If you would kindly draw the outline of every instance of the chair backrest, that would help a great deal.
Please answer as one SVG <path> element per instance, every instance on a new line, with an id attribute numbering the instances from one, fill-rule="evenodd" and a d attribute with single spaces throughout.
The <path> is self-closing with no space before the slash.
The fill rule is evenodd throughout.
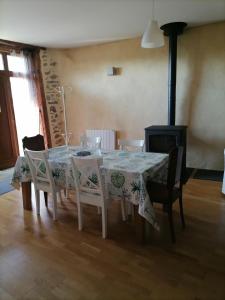
<path id="1" fill-rule="evenodd" d="M 167 187 L 170 189 L 172 189 L 176 183 L 180 182 L 181 184 L 181 175 L 182 167 L 183 151 L 183 147 L 179 146 L 181 147 L 175 147 L 170 151 L 169 155 L 168 172 L 167 183 Z"/>
<path id="2" fill-rule="evenodd" d="M 80 142 L 82 147 L 85 147 L 95 149 L 101 149 L 101 137 L 94 137 L 94 136 L 92 137 L 84 135 L 83 134 L 80 138 Z"/>
<path id="3" fill-rule="evenodd" d="M 30 137 L 25 136 L 22 140 L 23 149 L 25 149 L 37 151 L 45 150 L 45 148 L 44 137 L 42 135 L 38 134 L 38 135 Z"/>
<path id="4" fill-rule="evenodd" d="M 132 139 L 124 140 L 120 139 L 119 138 L 118 143 L 120 150 L 133 150 L 131 149 L 135 150 L 144 151 L 144 140 L 130 140 Z"/>
<path id="5" fill-rule="evenodd" d="M 53 190 L 55 187 L 55 185 L 51 170 L 50 169 L 49 163 L 47 159 L 48 158 L 48 154 L 47 150 L 43 151 L 39 151 L 25 150 L 25 156 L 27 159 L 29 167 L 31 172 L 32 180 L 34 184 L 35 185 L 41 187 L 41 185 L 49 185 Z"/>
<path id="6" fill-rule="evenodd" d="M 177 162 L 178 152 L 178 147 L 174 147 L 169 153 L 168 171 L 167 180 L 167 186 L 170 190 L 171 189 L 174 187 L 176 179 Z"/>
<path id="7" fill-rule="evenodd" d="M 65 145 L 59 146 L 51 148 L 50 147 L 49 158 L 53 157 L 56 158 L 60 158 L 61 156 L 66 154 L 66 153 L 68 154 L 70 148 L 68 146 Z"/>
<path id="8" fill-rule="evenodd" d="M 88 158 L 74 157 L 74 155 L 71 159 L 73 175 L 77 192 L 86 192 L 91 194 L 95 194 L 97 193 L 103 196 L 103 186 L 102 177 L 100 171 L 100 167 L 103 163 L 103 159 L 101 158 Z"/>
<path id="9" fill-rule="evenodd" d="M 180 146 L 178 148 L 177 166 L 176 172 L 175 183 L 180 182 L 178 183 L 182 184 L 182 171 L 183 161 L 183 157 L 184 147 Z"/>

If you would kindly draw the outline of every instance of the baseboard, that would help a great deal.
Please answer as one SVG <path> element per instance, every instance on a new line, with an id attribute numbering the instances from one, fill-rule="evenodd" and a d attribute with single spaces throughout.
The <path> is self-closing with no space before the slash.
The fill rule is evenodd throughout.
<path id="1" fill-rule="evenodd" d="M 223 171 L 203 169 L 187 168 L 186 171 L 186 183 L 190 177 L 191 178 L 197 179 L 204 180 L 218 181 L 221 182 L 223 181 Z"/>

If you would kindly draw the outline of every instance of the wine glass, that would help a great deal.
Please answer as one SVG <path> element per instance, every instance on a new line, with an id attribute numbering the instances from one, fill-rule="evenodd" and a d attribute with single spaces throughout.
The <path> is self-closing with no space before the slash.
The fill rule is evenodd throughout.
<path id="1" fill-rule="evenodd" d="M 70 142 L 72 136 L 72 132 L 70 131 L 71 132 L 61 134 L 65 142 L 66 146 L 68 146 Z"/>

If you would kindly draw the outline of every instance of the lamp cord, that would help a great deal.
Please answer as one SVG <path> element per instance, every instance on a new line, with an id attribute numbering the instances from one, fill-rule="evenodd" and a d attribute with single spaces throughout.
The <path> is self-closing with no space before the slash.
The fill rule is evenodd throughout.
<path id="1" fill-rule="evenodd" d="M 152 22 L 154 19 L 154 15 L 155 5 L 155 1 L 153 0 L 152 7 Z"/>

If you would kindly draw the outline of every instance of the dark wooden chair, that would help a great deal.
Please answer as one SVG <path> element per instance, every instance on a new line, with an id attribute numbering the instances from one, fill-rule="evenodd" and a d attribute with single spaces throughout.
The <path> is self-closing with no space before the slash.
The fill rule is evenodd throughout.
<path id="1" fill-rule="evenodd" d="M 167 180 L 167 184 L 163 184 L 151 181 L 147 182 L 147 188 L 150 198 L 151 202 L 162 203 L 164 210 L 168 213 L 172 242 L 175 243 L 176 241 L 173 222 L 172 204 L 179 198 L 180 214 L 181 220 L 183 228 L 185 228 L 185 223 L 183 211 L 182 194 L 182 186 L 181 173 L 182 167 L 183 147 L 177 147 L 170 151 L 169 155 L 168 170 Z"/>
<path id="2" fill-rule="evenodd" d="M 42 135 L 38 134 L 38 135 L 30 137 L 25 136 L 22 140 L 23 149 L 25 150 L 26 149 L 34 151 L 40 151 L 45 150 L 45 148 L 44 137 Z M 45 204 L 47 208 L 48 205 L 48 193 L 46 192 L 44 192 Z"/>
<path id="3" fill-rule="evenodd" d="M 42 135 L 38 134 L 38 135 L 30 137 L 25 136 L 22 140 L 23 149 L 26 149 L 34 151 L 40 151 L 45 150 L 45 148 L 44 137 Z"/>

